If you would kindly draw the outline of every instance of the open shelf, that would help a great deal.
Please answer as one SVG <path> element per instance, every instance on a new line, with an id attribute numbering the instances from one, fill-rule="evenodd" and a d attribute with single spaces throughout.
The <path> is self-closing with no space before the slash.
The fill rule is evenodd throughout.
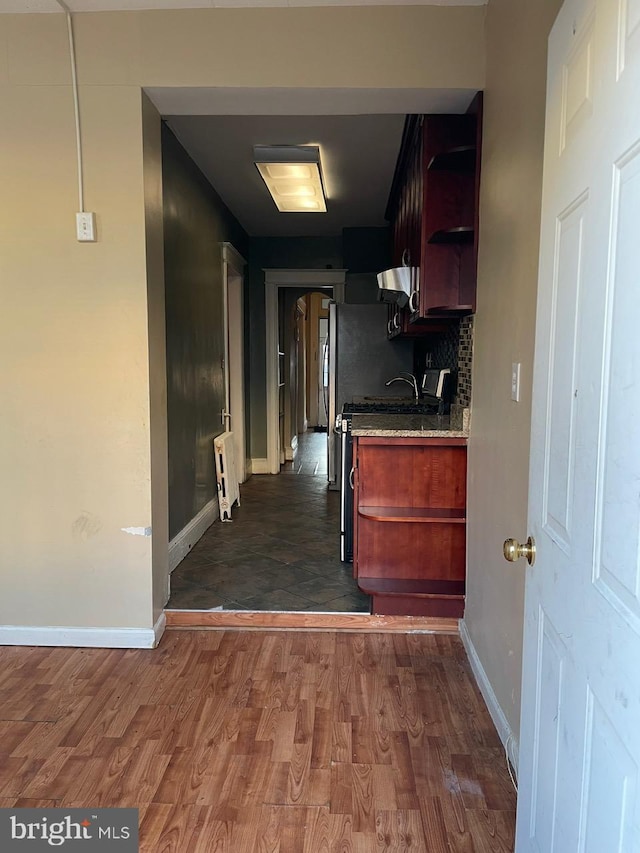
<path id="1" fill-rule="evenodd" d="M 464 614 L 466 559 L 466 439 L 442 437 L 406 437 L 356 436 L 354 440 L 355 448 L 354 461 L 356 473 L 354 480 L 354 571 L 359 587 L 372 598 L 372 613 L 379 614 L 459 618 Z"/>
<path id="2" fill-rule="evenodd" d="M 381 522 L 445 523 L 453 523 L 462 524 L 466 522 L 465 509 L 409 507 L 367 506 L 360 506 L 357 513 L 362 517 Z"/>
<path id="3" fill-rule="evenodd" d="M 464 615 L 465 592 L 465 582 L 433 579 L 402 579 L 383 577 L 358 577 L 358 585 L 361 590 L 372 597 L 372 613 L 392 615 L 403 614 L 417 616 L 435 616 L 453 618 L 460 618 Z"/>
<path id="4" fill-rule="evenodd" d="M 472 244 L 474 240 L 474 230 L 473 226 L 459 226 L 452 228 L 438 230 L 432 233 L 428 239 L 428 243 L 442 245 L 461 245 Z"/>
<path id="5" fill-rule="evenodd" d="M 434 155 L 426 168 L 431 171 L 442 171 L 465 172 L 474 173 L 476 166 L 476 147 L 473 145 L 465 145 L 451 148 Z"/>
<path id="6" fill-rule="evenodd" d="M 430 579 L 407 579 L 384 577 L 365 577 L 359 576 L 358 581 L 359 588 L 367 594 L 402 595 L 409 595 L 425 597 L 431 597 L 435 596 L 443 598 L 463 596 L 465 592 L 465 581 Z"/>
<path id="7" fill-rule="evenodd" d="M 469 304 L 465 305 L 455 305 L 435 306 L 427 308 L 427 314 L 432 315 L 461 316 L 473 313 L 473 306 Z"/>

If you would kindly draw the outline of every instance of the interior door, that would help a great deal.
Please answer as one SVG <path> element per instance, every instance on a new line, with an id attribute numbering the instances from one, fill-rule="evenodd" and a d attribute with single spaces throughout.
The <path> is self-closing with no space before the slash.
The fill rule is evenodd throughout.
<path id="1" fill-rule="evenodd" d="M 318 371 L 317 384 L 318 406 L 318 425 L 327 427 L 328 423 L 329 370 L 328 365 L 328 318 L 321 317 L 318 321 L 319 325 L 318 334 Z"/>
<path id="2" fill-rule="evenodd" d="M 246 480 L 246 454 L 244 395 L 244 353 L 243 270 L 245 262 L 230 243 L 222 243 L 223 271 L 223 312 L 225 351 L 224 358 L 225 407 L 221 414 L 224 427 L 232 432 L 235 461 L 235 468 L 240 484 Z"/>
<path id="3" fill-rule="evenodd" d="M 245 386 L 244 379 L 244 320 L 243 297 L 243 275 L 229 272 L 228 283 L 228 369 L 224 374 L 227 379 L 228 411 L 231 416 L 230 427 L 234 437 L 234 449 L 236 473 L 241 484 L 246 481 L 246 451 L 244 397 Z"/>
<path id="4" fill-rule="evenodd" d="M 529 524 L 538 548 L 536 564 L 527 570 L 516 851 L 546 853 L 640 851 L 638 772 L 640 754 L 640 335 L 637 327 L 640 302 L 640 0 L 566 0 L 550 36 L 539 287 L 531 449 Z"/>

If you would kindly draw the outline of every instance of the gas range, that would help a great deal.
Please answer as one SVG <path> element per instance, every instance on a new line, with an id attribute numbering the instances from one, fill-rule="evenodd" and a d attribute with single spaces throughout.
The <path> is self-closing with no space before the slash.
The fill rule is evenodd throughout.
<path id="1" fill-rule="evenodd" d="M 438 412 L 438 406 L 426 403 L 401 403 L 395 402 L 389 403 L 385 403 L 378 401 L 365 401 L 363 402 L 349 402 L 344 404 L 343 409 L 343 414 L 371 414 L 375 413 L 386 414 L 432 414 Z"/>

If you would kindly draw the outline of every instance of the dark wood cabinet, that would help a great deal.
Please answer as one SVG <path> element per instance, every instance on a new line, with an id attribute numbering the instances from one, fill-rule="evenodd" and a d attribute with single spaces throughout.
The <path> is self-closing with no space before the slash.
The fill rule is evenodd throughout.
<path id="1" fill-rule="evenodd" d="M 466 438 L 421 438 L 359 437 L 354 440 L 354 571 L 361 589 L 373 597 L 373 613 L 459 617 L 463 614 L 466 564 Z"/>
<path id="2" fill-rule="evenodd" d="M 411 267 L 411 296 L 407 308 L 390 307 L 388 331 L 390 337 L 423 334 L 442 329 L 442 324 L 475 311 L 478 234 L 478 219 L 482 102 L 482 94 L 478 93 L 465 115 L 412 115 L 407 118 L 386 214 L 391 223 L 394 242 L 393 264 Z"/>

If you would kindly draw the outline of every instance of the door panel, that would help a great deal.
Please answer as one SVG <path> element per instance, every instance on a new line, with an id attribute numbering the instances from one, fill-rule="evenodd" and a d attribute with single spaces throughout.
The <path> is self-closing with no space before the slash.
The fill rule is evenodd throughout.
<path id="1" fill-rule="evenodd" d="M 637 765 L 608 716 L 601 701 L 589 690 L 588 749 L 585 764 L 587 768 L 585 815 L 586 821 L 584 836 L 586 840 L 584 849 L 589 853 L 601 853 L 606 850 L 616 853 L 626 850 L 636 850 L 632 825 L 637 783 Z"/>
<path id="2" fill-rule="evenodd" d="M 596 529 L 599 534 L 599 557 L 596 569 L 597 585 L 621 613 L 633 616 L 637 631 L 640 617 L 640 497 L 638 487 L 640 480 L 640 458 L 637 453 L 638 439 L 637 427 L 640 422 L 640 396 L 637 392 L 638 374 L 640 370 L 640 351 L 630 343 L 637 334 L 638 288 L 638 236 L 640 225 L 640 147 L 636 147 L 616 165 L 613 199 L 613 233 L 608 294 L 609 314 L 606 343 L 608 389 L 603 405 L 605 427 L 602 457 L 602 485 Z"/>
<path id="3" fill-rule="evenodd" d="M 575 419 L 577 399 L 574 395 L 578 357 L 578 335 L 584 240 L 584 221 L 588 211 L 588 194 L 584 193 L 557 220 L 552 300 L 553 334 L 550 349 L 550 376 L 554 377 L 550 385 L 549 415 L 546 426 L 547 455 L 545 472 L 544 501 L 545 529 L 563 550 L 570 551 L 573 486 L 573 471 L 575 459 Z"/>
<path id="4" fill-rule="evenodd" d="M 586 122 L 590 119 L 593 113 L 593 14 L 590 10 L 588 23 L 584 24 L 580 36 L 571 47 L 562 70 L 562 112 L 560 149 L 562 153 L 567 145 L 575 141 L 582 131 Z"/>
<path id="5" fill-rule="evenodd" d="M 618 79 L 622 76 L 629 60 L 637 62 L 640 51 L 639 45 L 640 39 L 640 0 L 620 0 L 618 13 L 619 25 L 618 29 L 619 35 L 619 44 L 617 73 Z"/>
<path id="6" fill-rule="evenodd" d="M 558 790 L 558 763 L 560 728 L 561 724 L 560 717 L 564 675 L 565 647 L 541 610 L 538 621 L 539 631 L 536 673 L 537 701 L 535 716 L 535 741 L 533 746 L 535 758 L 535 773 L 532 786 L 532 802 L 530 826 L 530 837 L 539 852 L 555 849 L 553 844 Z"/>

